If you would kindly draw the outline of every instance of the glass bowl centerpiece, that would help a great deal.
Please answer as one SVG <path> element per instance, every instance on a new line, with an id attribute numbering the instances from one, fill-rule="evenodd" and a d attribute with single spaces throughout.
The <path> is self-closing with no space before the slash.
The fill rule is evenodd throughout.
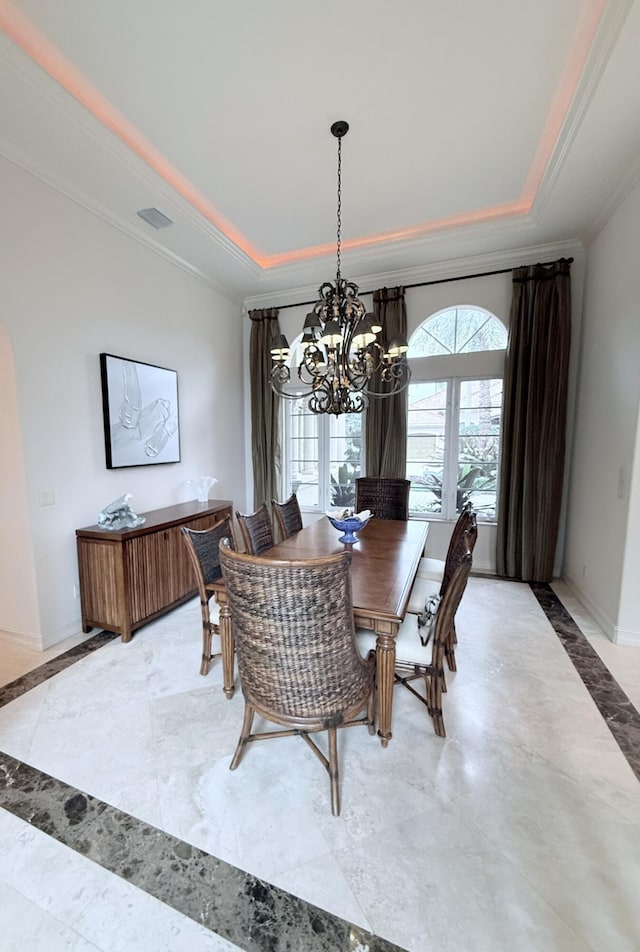
<path id="1" fill-rule="evenodd" d="M 363 529 L 367 524 L 372 515 L 369 509 L 356 514 L 349 510 L 326 512 L 327 517 L 334 527 L 344 534 L 340 536 L 338 541 L 348 544 L 352 544 L 358 541 L 355 534 Z"/>

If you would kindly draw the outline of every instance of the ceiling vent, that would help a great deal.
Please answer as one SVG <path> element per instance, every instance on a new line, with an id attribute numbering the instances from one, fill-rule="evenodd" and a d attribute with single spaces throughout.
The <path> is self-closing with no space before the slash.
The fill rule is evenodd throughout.
<path id="1" fill-rule="evenodd" d="M 173 224 L 172 220 L 167 217 L 160 211 L 154 207 L 152 208 L 142 209 L 137 212 L 137 215 L 154 228 L 157 229 L 161 229 L 169 226 Z"/>

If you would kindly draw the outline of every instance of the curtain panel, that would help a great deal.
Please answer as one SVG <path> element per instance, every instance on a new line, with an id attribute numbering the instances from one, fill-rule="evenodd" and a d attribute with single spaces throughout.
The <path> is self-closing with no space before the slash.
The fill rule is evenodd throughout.
<path id="1" fill-rule="evenodd" d="M 248 311 L 251 321 L 250 352 L 251 430 L 253 477 L 253 504 L 255 509 L 265 502 L 270 509 L 272 498 L 278 498 L 281 457 L 279 426 L 279 398 L 272 388 L 270 377 L 272 362 L 270 350 L 272 338 L 280 332 L 277 307 Z"/>
<path id="2" fill-rule="evenodd" d="M 566 420 L 571 323 L 570 261 L 561 259 L 550 265 L 535 265 L 514 270 L 510 324 L 505 365 L 503 429 L 501 454 L 496 563 L 498 575 L 526 581 L 547 582 L 552 578 L 559 524 L 564 470 Z"/>
<path id="3" fill-rule="evenodd" d="M 365 438 L 365 471 L 367 476 L 394 478 L 405 478 L 407 429 L 407 390 L 384 398 L 371 397 L 366 413 Z M 382 341 L 389 341 L 395 337 L 407 335 L 407 323 L 404 287 L 376 289 L 373 295 L 373 311 L 382 327 Z M 380 375 L 376 374 L 372 382 L 373 389 L 383 392 L 390 387 L 380 381 Z"/>

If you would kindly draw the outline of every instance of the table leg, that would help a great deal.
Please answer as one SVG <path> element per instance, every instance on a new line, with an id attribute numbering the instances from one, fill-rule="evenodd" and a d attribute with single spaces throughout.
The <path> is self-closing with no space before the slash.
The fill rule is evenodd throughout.
<path id="1" fill-rule="evenodd" d="M 378 735 L 381 739 L 382 746 L 386 748 L 392 736 L 391 730 L 395 664 L 395 632 L 378 630 L 378 625 L 376 625 L 377 640 L 376 649 L 376 669 L 378 712 Z"/>
<path id="2" fill-rule="evenodd" d="M 235 689 L 234 682 L 234 650 L 231 617 L 231 613 L 228 605 L 225 601 L 220 607 L 219 625 L 221 644 L 223 675 L 223 689 L 227 699 L 232 699 Z"/>

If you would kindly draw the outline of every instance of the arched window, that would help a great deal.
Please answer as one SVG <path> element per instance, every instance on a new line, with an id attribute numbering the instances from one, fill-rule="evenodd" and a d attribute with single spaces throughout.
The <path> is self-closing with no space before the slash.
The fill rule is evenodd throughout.
<path id="1" fill-rule="evenodd" d="M 411 337 L 408 354 L 412 370 L 412 381 L 409 388 L 408 408 L 407 476 L 411 481 L 410 508 L 411 514 L 454 519 L 466 503 L 471 501 L 480 518 L 495 519 L 498 487 L 499 448 L 502 404 L 502 380 L 507 333 L 504 324 L 495 316 L 481 307 L 459 306 L 446 309 L 427 318 Z"/>
<path id="2" fill-rule="evenodd" d="M 423 322 L 412 336 L 408 353 L 409 358 L 459 354 L 505 349 L 507 340 L 506 329 L 500 320 L 488 311 L 475 307 L 455 307 L 438 312 Z"/>

